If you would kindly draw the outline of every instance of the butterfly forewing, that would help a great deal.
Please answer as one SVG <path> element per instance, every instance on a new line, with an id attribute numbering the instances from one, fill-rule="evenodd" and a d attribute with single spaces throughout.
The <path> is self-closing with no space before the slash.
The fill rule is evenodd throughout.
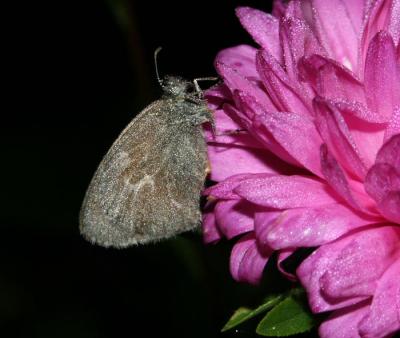
<path id="1" fill-rule="evenodd" d="M 199 200 L 205 177 L 207 163 L 205 143 L 199 125 L 195 125 L 188 120 L 186 110 L 194 105 L 176 104 L 175 100 L 163 99 L 154 102 L 139 114 L 125 129 L 109 150 L 99 166 L 88 189 L 82 208 L 80 225 L 82 234 L 91 241 L 104 246 L 124 247 L 129 245 L 148 242 L 170 237 L 181 232 L 195 228 L 200 224 Z"/>

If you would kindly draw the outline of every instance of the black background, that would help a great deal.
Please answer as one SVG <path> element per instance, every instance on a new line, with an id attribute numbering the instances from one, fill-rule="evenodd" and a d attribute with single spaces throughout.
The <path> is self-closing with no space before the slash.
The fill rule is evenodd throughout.
<path id="1" fill-rule="evenodd" d="M 203 246 L 200 234 L 188 234 L 163 243 L 120 250 L 105 249 L 89 244 L 79 236 L 78 214 L 85 190 L 100 160 L 124 126 L 142 109 L 161 94 L 154 72 L 153 53 L 158 46 L 164 47 L 158 58 L 161 74 L 176 74 L 189 78 L 214 76 L 213 59 L 220 49 L 242 43 L 252 43 L 235 17 L 234 10 L 237 5 L 247 5 L 267 10 L 271 8 L 269 1 L 204 1 L 196 2 L 166 1 L 72 1 L 14 3 L 12 9 L 3 10 L 8 18 L 3 56 L 9 60 L 2 65 L 5 73 L 1 130 L 2 148 L 1 166 L 2 176 L 0 267 L 0 337 L 139 337 L 143 336 L 168 337 L 251 337 L 251 331 L 242 330 L 233 334 L 219 334 L 220 329 L 237 306 L 257 304 L 266 290 L 236 283 L 230 278 L 228 265 L 231 243 L 224 242 L 216 246 Z M 274 278 L 269 275 L 267 283 Z"/>

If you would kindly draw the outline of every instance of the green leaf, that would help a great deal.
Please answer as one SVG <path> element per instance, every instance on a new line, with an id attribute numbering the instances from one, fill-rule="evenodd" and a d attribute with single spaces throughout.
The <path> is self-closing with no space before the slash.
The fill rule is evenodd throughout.
<path id="1" fill-rule="evenodd" d="M 305 332 L 310 330 L 316 323 L 315 319 L 308 309 L 306 303 L 298 297 L 289 296 L 270 311 L 266 315 L 257 326 L 256 333 L 263 336 L 274 337 L 279 337 L 288 336 Z"/>
<path id="2" fill-rule="evenodd" d="M 256 316 L 261 313 L 265 312 L 273 307 L 281 301 L 282 297 L 281 295 L 272 295 L 267 297 L 264 301 L 264 303 L 255 309 L 245 308 L 247 307 L 241 307 L 235 311 L 231 318 L 228 321 L 222 329 L 221 332 L 224 332 L 231 329 Z"/>

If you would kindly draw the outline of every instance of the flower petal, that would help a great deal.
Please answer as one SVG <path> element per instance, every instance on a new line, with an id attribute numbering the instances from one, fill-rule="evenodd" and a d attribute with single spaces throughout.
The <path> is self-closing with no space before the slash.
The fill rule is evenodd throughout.
<path id="1" fill-rule="evenodd" d="M 224 83 L 228 86 L 232 93 L 236 90 L 242 91 L 251 95 L 266 109 L 270 111 L 276 109 L 264 91 L 254 83 L 238 72 L 233 68 L 220 62 L 219 63 L 217 59 L 215 66 L 220 76 L 224 79 Z"/>
<path id="2" fill-rule="evenodd" d="M 352 22 L 352 26 L 353 26 L 357 36 L 358 38 L 361 32 L 364 16 L 365 4 L 365 0 L 344 0 L 346 1 L 342 1 L 343 5 L 346 7 L 346 11 L 349 16 L 349 17 Z"/>
<path id="3" fill-rule="evenodd" d="M 398 0 L 392 0 L 392 5 L 390 11 L 390 18 L 388 24 L 388 31 L 392 37 L 394 41 L 396 41 L 400 40 L 400 1 Z"/>
<path id="4" fill-rule="evenodd" d="M 329 104 L 337 109 L 338 113 L 342 117 L 351 136 L 351 140 L 355 143 L 355 148 L 359 153 L 359 157 L 362 158 L 364 164 L 368 169 L 373 165 L 378 151 L 382 145 L 386 130 L 385 131 L 386 125 L 381 120 L 376 118 L 380 116 L 371 111 L 361 103 L 348 101 L 339 99 L 340 100 L 329 100 Z"/>
<path id="5" fill-rule="evenodd" d="M 398 134 L 393 136 L 390 140 L 385 143 L 379 151 L 376 159 L 376 163 L 386 163 L 391 165 L 395 168 L 400 168 L 400 134 Z"/>
<path id="6" fill-rule="evenodd" d="M 228 101 L 232 101 L 231 94 L 229 89 L 224 83 L 220 83 L 218 84 L 213 86 L 205 91 L 204 94 L 205 100 L 206 98 L 208 108 L 214 111 L 215 110 L 219 109 L 223 104 L 224 103 Z"/>
<path id="7" fill-rule="evenodd" d="M 219 228 L 222 233 L 229 239 L 230 239 L 240 234 L 254 230 L 254 224 L 253 215 L 255 211 L 255 206 L 243 200 L 222 200 L 216 203 L 215 210 L 215 218 Z"/>
<path id="8" fill-rule="evenodd" d="M 308 57 L 303 57 L 299 63 L 299 69 L 302 79 L 310 83 L 319 95 L 325 98 L 334 99 L 348 100 L 365 103 L 365 99 L 364 88 L 361 82 L 357 79 L 355 74 L 342 65 L 331 59 L 329 59 L 320 55 L 312 55 Z"/>
<path id="9" fill-rule="evenodd" d="M 390 192 L 386 194 L 381 203 L 378 204 L 378 207 L 381 212 L 387 219 L 400 224 L 400 190 L 396 190 L 398 191 L 390 191 Z"/>
<path id="10" fill-rule="evenodd" d="M 400 259 L 399 259 L 390 266 L 381 278 L 378 283 L 370 309 L 365 317 L 361 321 L 359 325 L 359 329 L 362 337 L 383 337 L 391 334 L 400 331 L 400 308 L 397 302 L 400 298 Z"/>
<path id="11" fill-rule="evenodd" d="M 314 99 L 314 107 L 316 111 L 316 123 L 321 136 L 326 143 L 330 151 L 334 154 L 335 158 L 339 160 L 341 165 L 350 173 L 361 180 L 366 176 L 367 169 L 360 156 L 359 151 L 349 131 L 345 121 L 339 111 L 329 102 L 319 98 Z"/>
<path id="12" fill-rule="evenodd" d="M 280 35 L 283 51 L 285 69 L 289 76 L 294 81 L 298 81 L 298 63 L 301 58 L 313 54 L 326 55 L 324 50 L 309 27 L 304 20 L 301 20 L 294 17 L 286 17 L 281 19 L 280 24 Z M 308 85 L 304 88 L 308 90 Z"/>
<path id="13" fill-rule="evenodd" d="M 235 97 L 237 104 L 241 109 L 247 116 L 251 116 L 253 120 L 251 125 L 246 128 L 251 130 L 255 137 L 270 151 L 284 161 L 288 163 L 296 166 L 300 166 L 300 163 L 295 160 L 274 138 L 264 125 L 259 123 L 258 119 L 256 117 L 260 115 L 269 114 L 253 97 L 242 92 L 235 92 Z"/>
<path id="14" fill-rule="evenodd" d="M 340 254 L 353 240 L 352 235 L 340 237 L 341 238 L 331 243 L 325 244 L 315 251 L 305 260 L 301 264 L 297 269 L 296 273 L 307 292 L 310 306 L 313 312 L 317 313 L 336 309 L 355 304 L 367 298 L 367 296 L 334 299 L 327 298 L 322 292 L 320 283 L 320 279 L 335 263 L 336 259 Z"/>
<path id="15" fill-rule="evenodd" d="M 279 173 L 279 166 L 273 164 L 278 161 L 274 155 L 263 149 L 251 148 L 247 147 L 214 143 L 208 143 L 208 156 L 211 166 L 211 171 L 210 178 L 217 182 L 222 181 L 231 176 L 244 173 Z"/>
<path id="16" fill-rule="evenodd" d="M 212 186 L 208 188 L 203 191 L 203 195 L 208 195 L 214 198 L 221 199 L 239 199 L 240 197 L 235 193 L 233 191 L 241 182 L 249 178 L 262 178 L 267 177 L 272 175 L 270 174 L 253 174 L 246 173 L 242 174 L 239 174 L 231 176 L 217 184 Z"/>
<path id="17" fill-rule="evenodd" d="M 257 49 L 248 45 L 241 45 L 233 47 L 224 49 L 218 53 L 216 59 L 216 63 L 221 63 L 236 70 L 238 73 L 247 78 L 253 78 L 258 79 L 259 77 L 255 65 L 255 61 Z"/>
<path id="18" fill-rule="evenodd" d="M 272 55 L 280 62 L 282 59 L 282 52 L 279 39 L 279 23 L 278 19 L 271 15 L 261 11 L 248 7 L 240 7 L 236 9 L 236 14 L 243 26 L 258 44 Z"/>
<path id="19" fill-rule="evenodd" d="M 384 140 L 385 143 L 388 140 L 393 136 L 397 134 L 400 134 L 400 106 L 394 109 L 393 114 L 391 118 L 385 131 Z"/>
<path id="20" fill-rule="evenodd" d="M 296 251 L 292 249 L 285 249 L 287 250 L 283 250 L 279 251 L 278 257 L 277 260 L 277 265 L 280 272 L 290 280 L 294 282 L 298 280 L 297 279 L 296 275 L 293 274 L 286 271 L 282 265 L 283 261 L 290 256 Z"/>
<path id="21" fill-rule="evenodd" d="M 222 236 L 217 226 L 215 219 L 215 215 L 212 209 L 210 208 L 212 210 L 210 210 L 203 212 L 202 228 L 203 240 L 206 243 L 214 243 L 221 239 Z"/>
<path id="22" fill-rule="evenodd" d="M 376 163 L 370 170 L 366 178 L 365 188 L 369 195 L 373 197 L 378 202 L 378 208 L 387 219 L 400 224 L 400 134 L 397 134 L 384 144 L 379 151 L 376 159 Z"/>
<path id="23" fill-rule="evenodd" d="M 253 111 L 254 118 L 253 121 L 256 131 L 259 131 L 258 136 L 262 135 L 260 132 L 261 126 L 264 126 L 268 132 L 266 136 L 272 135 L 273 139 L 268 138 L 268 148 L 277 155 L 288 162 L 303 166 L 321 176 L 319 154 L 315 151 L 323 143 L 311 118 L 294 113 L 278 112 L 263 112 L 252 97 L 239 92 L 237 98 L 244 111 Z M 293 157 L 296 161 L 291 161 Z M 290 155 L 289 159 L 287 154 Z"/>
<path id="24" fill-rule="evenodd" d="M 321 146 L 321 163 L 322 171 L 326 180 L 329 184 L 350 206 L 356 210 L 362 211 L 368 213 L 375 211 L 376 210 L 367 210 L 367 208 L 372 209 L 375 203 L 370 199 L 362 193 L 355 195 L 357 186 L 355 181 L 351 181 L 351 188 L 349 181 L 345 175 L 342 169 L 334 157 L 330 154 L 326 145 L 325 144 Z"/>
<path id="25" fill-rule="evenodd" d="M 320 325 L 319 330 L 319 334 L 321 338 L 342 338 L 346 337 L 357 338 L 363 338 L 359 335 L 358 324 L 368 311 L 368 301 L 338 310 L 337 310 L 331 315 Z M 378 335 L 377 337 L 382 337 Z"/>
<path id="26" fill-rule="evenodd" d="M 349 15 L 343 0 L 332 0 L 328 1 L 324 0 L 309 0 L 304 3 L 310 2 L 309 3 L 312 8 L 313 22 L 314 28 L 318 35 L 319 40 L 323 46 L 333 58 L 350 69 L 353 70 L 357 68 L 357 53 L 358 37 L 356 29 L 353 25 L 352 19 Z"/>
<path id="27" fill-rule="evenodd" d="M 368 50 L 365 65 L 365 93 L 369 108 L 377 114 L 381 115 L 385 122 L 389 121 L 395 108 L 400 106 L 400 69 L 397 64 L 395 47 L 391 36 L 385 32 L 379 32 L 373 39 L 370 44 Z"/>
<path id="28" fill-rule="evenodd" d="M 269 248 L 269 244 L 267 242 L 268 235 L 270 228 L 279 217 L 282 211 L 270 210 L 268 211 L 259 211 L 255 213 L 254 218 L 254 230 L 256 238 L 260 248 L 267 247 Z"/>
<path id="29" fill-rule="evenodd" d="M 372 295 L 374 294 L 377 282 L 384 272 L 394 261 L 400 254 L 398 247 L 400 240 L 400 228 L 394 225 L 380 226 L 355 233 L 352 237 L 352 241 L 339 251 L 340 253 L 321 277 L 320 282 L 321 291 L 328 299 L 342 299 L 352 297 L 358 297 Z"/>
<path id="30" fill-rule="evenodd" d="M 227 114 L 226 110 L 230 105 L 225 104 L 223 109 L 218 109 L 213 111 L 214 120 L 215 128 L 215 132 L 207 125 L 203 128 L 206 141 L 208 142 L 229 145 L 242 146 L 252 148 L 257 148 L 262 149 L 263 145 L 247 132 L 243 132 L 243 126 L 236 122 Z"/>
<path id="31" fill-rule="evenodd" d="M 253 233 L 250 233 L 239 240 L 232 249 L 230 263 L 230 270 L 233 277 L 236 281 L 247 282 L 253 284 L 257 284 L 260 282 L 264 268 L 268 260 L 269 256 L 267 255 L 261 255 L 258 249 Z"/>
<path id="32" fill-rule="evenodd" d="M 284 71 L 275 59 L 266 51 L 258 51 L 256 59 L 256 66 L 265 87 L 272 100 L 279 111 L 294 111 L 302 115 L 311 115 L 311 108 L 309 99 L 302 93 L 302 89 L 297 87 L 295 83 L 289 79 L 288 75 Z M 267 109 L 267 111 L 272 111 L 271 109 Z"/>
<path id="33" fill-rule="evenodd" d="M 318 206 L 335 203 L 337 199 L 329 192 L 330 188 L 316 180 L 301 176 L 277 176 L 257 177 L 245 179 L 234 189 L 234 192 L 251 202 L 262 206 L 279 209 L 295 208 L 313 206 Z"/>
<path id="34" fill-rule="evenodd" d="M 322 143 L 321 138 L 315 127 L 314 122 L 307 116 L 303 116 L 295 113 L 285 112 L 271 112 L 257 117 L 255 123 L 264 125 L 278 143 L 299 163 L 304 167 L 320 177 L 321 175 L 321 170 L 318 150 Z"/>
<path id="35" fill-rule="evenodd" d="M 400 40 L 397 44 L 397 60 L 399 64 L 400 62 Z"/>
<path id="36" fill-rule="evenodd" d="M 389 32 L 395 41 L 398 41 L 400 33 L 399 16 L 399 8 L 400 0 L 377 0 L 369 2 L 369 7 L 364 22 L 364 26 L 362 30 L 362 35 L 360 43 L 361 50 L 360 51 L 360 61 L 362 62 L 365 58 L 368 46 L 372 38 L 380 31 L 385 30 Z M 360 64 L 360 68 L 362 69 L 362 64 Z"/>
<path id="37" fill-rule="evenodd" d="M 346 122 L 349 122 L 347 116 L 351 116 L 357 118 L 357 121 L 354 122 L 355 126 L 359 126 L 361 121 L 361 123 L 366 122 L 371 124 L 374 126 L 371 128 L 362 128 L 367 129 L 366 134 L 369 135 L 365 137 L 364 140 L 368 138 L 373 130 L 372 128 L 377 124 L 381 124 L 386 123 L 382 116 L 370 110 L 367 106 L 363 104 L 358 101 L 353 101 L 339 98 L 341 99 L 331 99 L 330 101 L 342 114 L 345 118 Z M 354 128 L 351 133 L 354 137 Z M 357 143 L 360 149 L 360 143 Z M 351 125 L 349 127 L 351 130 Z"/>
<path id="38" fill-rule="evenodd" d="M 389 164 L 385 163 L 377 163 L 369 171 L 364 184 L 367 193 L 377 201 L 377 203 L 381 203 L 388 193 L 392 191 L 400 191 L 400 171 L 395 168 Z"/>
<path id="39" fill-rule="evenodd" d="M 300 208 L 291 209 L 283 211 L 277 219 L 268 227 L 268 231 L 260 233 L 267 237 L 262 241 L 267 243 L 272 248 L 277 250 L 294 247 L 315 247 L 332 241 L 353 229 L 373 223 L 377 222 L 377 220 L 367 216 L 359 215 L 344 205 L 338 204 L 333 204 L 320 207 Z"/>
<path id="40" fill-rule="evenodd" d="M 286 11 L 287 4 L 285 0 L 273 0 L 273 5 L 272 14 L 276 17 L 278 18 L 285 14 L 285 9 Z"/>

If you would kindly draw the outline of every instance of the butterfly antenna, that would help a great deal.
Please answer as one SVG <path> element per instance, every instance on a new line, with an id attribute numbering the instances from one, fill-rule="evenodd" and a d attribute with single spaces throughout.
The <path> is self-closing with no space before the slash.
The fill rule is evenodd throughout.
<path id="1" fill-rule="evenodd" d="M 163 82 L 159 75 L 158 69 L 158 65 L 157 58 L 159 53 L 162 49 L 162 47 L 159 47 L 155 50 L 154 55 L 155 68 L 157 79 L 161 87 L 165 87 L 163 85 Z"/>

